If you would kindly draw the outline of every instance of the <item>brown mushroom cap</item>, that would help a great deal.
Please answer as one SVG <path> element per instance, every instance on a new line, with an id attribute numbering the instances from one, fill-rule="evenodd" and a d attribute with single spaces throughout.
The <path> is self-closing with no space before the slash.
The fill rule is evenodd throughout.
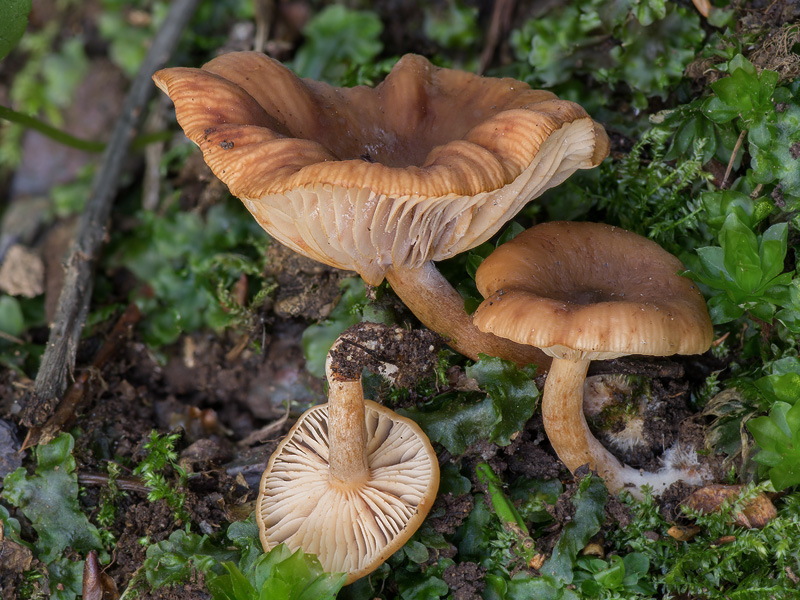
<path id="1" fill-rule="evenodd" d="M 389 267 L 416 268 L 431 260 L 445 259 L 484 242 L 536 195 L 566 179 L 575 169 L 595 167 L 608 153 L 608 136 L 579 106 L 511 79 L 486 78 L 460 71 L 435 67 L 421 56 L 405 55 L 378 87 L 335 88 L 323 83 L 299 79 L 277 61 L 256 53 L 232 53 L 218 57 L 200 69 L 175 68 L 159 71 L 153 79 L 175 102 L 178 120 L 189 138 L 199 145 L 207 163 L 272 236 L 296 251 L 331 266 L 357 271 L 368 283 L 378 284 Z"/>
<path id="2" fill-rule="evenodd" d="M 265 550 L 283 542 L 292 549 L 302 548 L 305 552 L 316 554 L 326 572 L 348 572 L 347 584 L 373 571 L 406 542 L 422 522 L 433 504 L 440 479 L 436 454 L 417 424 L 372 401 L 365 400 L 367 479 L 347 483 L 331 477 L 329 465 L 328 404 L 311 408 L 302 415 L 272 456 L 262 478 L 256 513 Z"/>
<path id="3" fill-rule="evenodd" d="M 474 315 L 474 322 L 483 331 L 540 348 L 553 356 L 595 359 L 635 354 L 660 356 L 703 353 L 711 344 L 713 333 L 704 298 L 692 281 L 677 274 L 684 268 L 681 262 L 652 241 L 622 229 L 602 224 L 571 222 L 550 222 L 533 227 L 501 246 L 482 263 L 476 274 L 477 287 L 485 299 Z"/>

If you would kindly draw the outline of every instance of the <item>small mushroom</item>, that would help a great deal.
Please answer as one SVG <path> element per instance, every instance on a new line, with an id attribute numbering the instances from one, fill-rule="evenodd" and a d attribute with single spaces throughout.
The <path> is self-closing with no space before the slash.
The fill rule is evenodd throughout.
<path id="1" fill-rule="evenodd" d="M 576 170 L 595 167 L 609 152 L 607 133 L 579 106 L 515 80 L 481 77 L 462 71 L 438 68 L 419 55 L 404 55 L 378 87 L 337 88 L 320 82 L 300 79 L 279 63 L 259 53 L 229 53 L 214 59 L 201 69 L 174 68 L 157 71 L 153 80 L 174 101 L 178 121 L 188 137 L 200 147 L 207 163 L 271 236 L 301 254 L 334 267 L 358 272 L 368 284 L 376 285 L 386 278 L 403 301 L 427 327 L 447 337 L 455 350 L 475 359 L 480 352 L 544 366 L 550 361 L 541 352 L 478 331 L 465 311 L 462 298 L 432 264 L 472 248 L 489 239 L 530 200 L 563 181 Z"/>
<path id="2" fill-rule="evenodd" d="M 392 375 L 403 357 L 384 352 L 385 347 L 402 348 L 402 337 L 414 334 L 400 329 L 365 323 L 346 330 L 330 350 L 326 364 L 329 392 L 329 404 L 313 407 L 303 414 L 273 454 L 263 475 L 256 507 L 256 516 L 265 552 L 279 543 L 317 555 L 325 571 L 346 573 L 349 584 L 373 571 L 406 542 L 421 524 L 434 502 L 439 482 L 439 470 L 437 457 L 428 439 L 417 424 L 374 402 L 364 399 L 361 376 L 364 366 Z"/>
<path id="3" fill-rule="evenodd" d="M 571 472 L 586 464 L 603 478 L 612 492 L 632 485 L 632 494 L 640 496 L 639 486 L 649 484 L 657 495 L 677 479 L 700 484 L 703 477 L 701 470 L 673 469 L 648 474 L 622 464 L 595 439 L 588 427 L 583 412 L 583 386 L 590 361 L 634 354 L 659 356 L 702 353 L 710 347 L 713 332 L 705 302 L 695 284 L 677 274 L 684 268 L 679 260 L 648 239 L 616 227 L 593 223 L 555 222 L 534 226 L 500 247 L 483 262 L 476 273 L 476 285 L 485 299 L 473 316 L 478 328 L 523 344 L 535 345 L 554 358 L 541 401 L 544 423 L 551 445 Z"/>

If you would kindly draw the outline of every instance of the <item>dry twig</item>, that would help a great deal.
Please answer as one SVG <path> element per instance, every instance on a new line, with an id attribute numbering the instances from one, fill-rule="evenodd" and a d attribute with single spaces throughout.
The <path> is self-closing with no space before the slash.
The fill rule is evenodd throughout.
<path id="1" fill-rule="evenodd" d="M 119 179 L 130 144 L 136 133 L 141 116 L 154 89 L 151 79 L 152 73 L 164 65 L 180 39 L 180 34 L 195 11 L 199 0 L 176 0 L 172 5 L 163 25 L 156 35 L 126 98 L 100 165 L 96 171 L 91 194 L 80 220 L 77 233 L 69 255 L 64 286 L 60 295 L 51 332 L 36 380 L 34 394 L 28 398 L 22 414 L 22 423 L 28 426 L 40 425 L 50 416 L 59 397 L 64 393 L 69 375 L 73 369 L 81 331 L 87 316 L 93 287 L 92 273 L 103 242 L 107 236 L 107 226 Z"/>

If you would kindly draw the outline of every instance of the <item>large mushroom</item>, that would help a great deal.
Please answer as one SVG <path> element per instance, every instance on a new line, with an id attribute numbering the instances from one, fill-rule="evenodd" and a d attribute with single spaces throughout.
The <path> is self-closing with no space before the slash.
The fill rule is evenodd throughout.
<path id="1" fill-rule="evenodd" d="M 679 260 L 650 240 L 619 228 L 596 223 L 552 222 L 534 226 L 498 248 L 481 264 L 476 274 L 477 287 L 485 299 L 473 316 L 475 324 L 483 331 L 540 348 L 554 359 L 546 380 L 542 402 L 544 424 L 550 443 L 571 472 L 584 465 L 599 473 L 613 492 L 629 486 L 634 495 L 641 496 L 640 487 L 646 483 L 658 494 L 676 480 L 702 484 L 703 471 L 688 469 L 669 469 L 650 474 L 624 465 L 598 442 L 587 426 L 583 411 L 583 386 L 590 361 L 632 354 L 656 356 L 702 353 L 710 347 L 713 331 L 703 296 L 691 281 L 677 274 L 684 268 Z"/>
<path id="2" fill-rule="evenodd" d="M 280 543 L 315 554 L 327 572 L 346 572 L 348 584 L 373 571 L 406 542 L 421 524 L 434 502 L 439 482 L 439 470 L 437 457 L 428 439 L 417 424 L 374 402 L 364 399 L 361 377 L 364 367 L 392 376 L 403 371 L 404 349 L 412 337 L 416 343 L 431 346 L 433 335 L 428 332 L 411 332 L 376 324 L 363 323 L 346 330 L 331 347 L 326 364 L 329 392 L 329 404 L 313 407 L 303 414 L 273 454 L 263 475 L 255 512 L 265 552 Z"/>
<path id="3" fill-rule="evenodd" d="M 356 271 L 369 283 L 377 286 L 385 277 L 403 301 L 425 325 L 447 337 L 452 348 L 474 359 L 482 353 L 545 366 L 548 361 L 540 352 L 478 331 L 465 311 L 462 298 L 432 264 L 474 247 L 490 238 L 531 199 L 563 181 L 576 170 L 594 167 L 608 154 L 608 135 L 580 106 L 515 80 L 481 77 L 462 71 L 438 68 L 419 55 L 404 55 L 378 87 L 337 88 L 321 82 L 300 79 L 281 64 L 259 53 L 230 53 L 214 59 L 201 69 L 173 68 L 157 71 L 153 80 L 175 103 L 177 118 L 186 135 L 200 147 L 207 163 L 271 236 L 299 253 L 338 268 Z"/>

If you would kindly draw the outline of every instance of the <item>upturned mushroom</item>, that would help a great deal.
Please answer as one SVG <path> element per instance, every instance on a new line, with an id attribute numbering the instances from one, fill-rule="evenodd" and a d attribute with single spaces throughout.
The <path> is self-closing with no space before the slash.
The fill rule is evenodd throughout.
<path id="1" fill-rule="evenodd" d="M 421 524 L 434 502 L 439 482 L 439 470 L 437 457 L 428 439 L 417 424 L 374 402 L 364 399 L 361 377 L 364 367 L 390 375 L 401 372 L 403 338 L 418 337 L 417 342 L 431 345 L 433 334 L 363 323 L 346 330 L 330 350 L 326 364 L 329 392 L 329 404 L 313 407 L 303 414 L 273 454 L 263 475 L 256 507 L 256 516 L 265 552 L 279 543 L 317 555 L 325 571 L 346 573 L 349 584 L 373 571 L 406 542 Z"/>
<path id="2" fill-rule="evenodd" d="M 515 80 L 480 77 L 466 72 L 435 67 L 421 56 L 405 55 L 378 87 L 339 88 L 298 77 L 281 64 L 259 53 L 230 53 L 214 59 L 201 69 L 171 68 L 156 72 L 154 81 L 175 103 L 177 119 L 187 136 L 200 147 L 208 165 L 270 235 L 297 252 L 334 267 L 358 272 L 368 284 L 378 285 L 384 278 L 423 324 L 448 338 L 452 348 L 474 359 L 480 352 L 544 366 L 549 360 L 538 351 L 477 331 L 463 306 L 463 300 L 432 264 L 484 243 L 533 198 L 564 180 L 576 170 L 595 167 L 608 153 L 608 136 L 580 106 Z"/>
<path id="3" fill-rule="evenodd" d="M 599 443 L 588 428 L 583 412 L 583 386 L 589 364 L 594 359 L 609 359 L 630 354 L 657 356 L 702 353 L 710 347 L 713 332 L 705 301 L 693 282 L 677 274 L 684 268 L 679 260 L 648 239 L 616 227 L 596 223 L 554 222 L 534 226 L 500 247 L 483 262 L 476 273 L 476 285 L 485 299 L 473 316 L 480 330 L 540 348 L 554 359 L 547 377 L 542 400 L 543 423 L 554 450 L 572 473 L 584 464 L 599 474 L 613 492 L 629 486 L 634 495 L 641 496 L 640 487 L 646 483 L 658 494 L 676 480 L 702 483 L 702 469 L 670 469 L 648 474 L 624 465 Z"/>

